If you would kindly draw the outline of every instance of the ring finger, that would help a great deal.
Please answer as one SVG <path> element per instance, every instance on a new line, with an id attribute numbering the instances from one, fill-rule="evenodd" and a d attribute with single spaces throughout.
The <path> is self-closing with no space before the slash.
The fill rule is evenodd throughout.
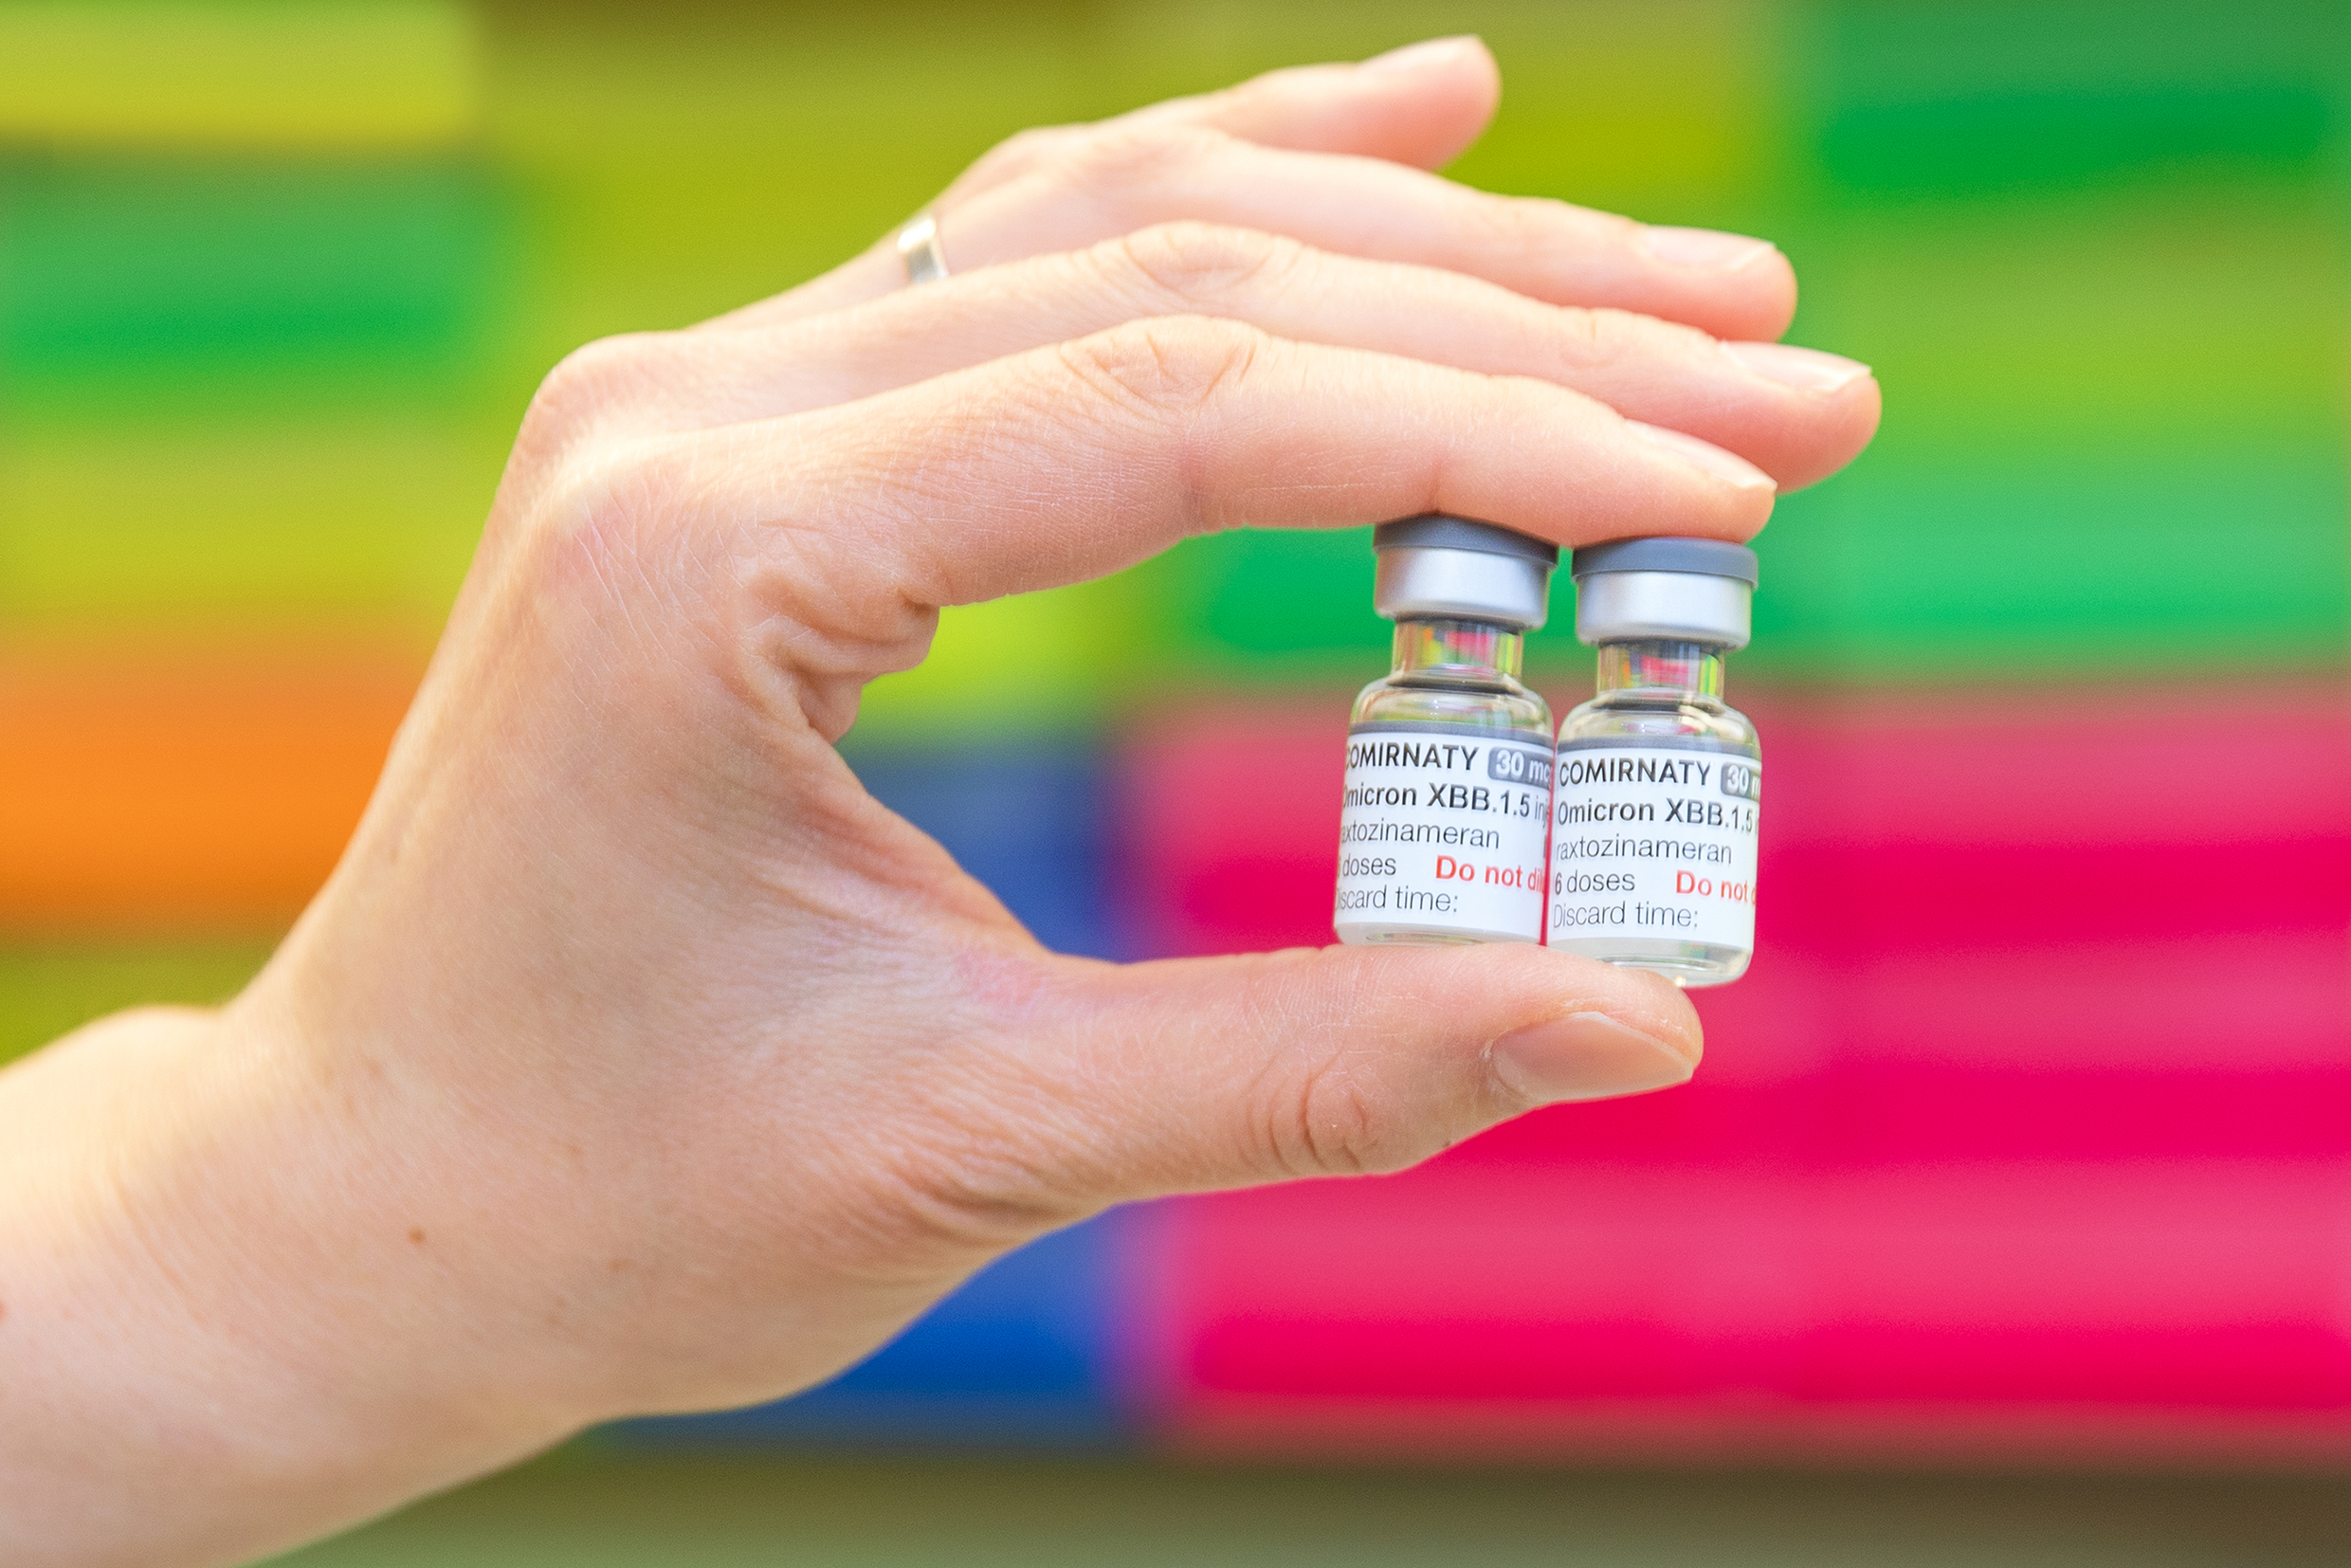
<path id="1" fill-rule="evenodd" d="M 939 209 L 937 214 L 947 257 L 962 272 L 1055 251 L 1079 249 L 1154 225 L 1187 219 L 1285 235 L 1325 250 L 1459 271 L 1545 302 L 1617 308 L 1684 322 L 1722 337 L 1771 340 L 1786 330 L 1795 309 L 1795 279 L 1784 257 L 1767 241 L 1706 230 L 1660 228 L 1548 199 L 1499 196 L 1382 159 L 1255 145 L 1211 128 L 1150 122 L 1087 138 L 1068 155 Z M 906 277 L 893 244 L 884 242 L 811 288 L 757 303 L 709 323 L 720 328 L 765 324 L 870 300 L 903 286 Z"/>

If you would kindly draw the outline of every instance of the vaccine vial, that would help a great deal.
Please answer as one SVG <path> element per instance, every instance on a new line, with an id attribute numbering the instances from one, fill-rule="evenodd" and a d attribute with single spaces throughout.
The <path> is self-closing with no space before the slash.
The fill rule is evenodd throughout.
<path id="1" fill-rule="evenodd" d="M 1553 947 L 1658 973 L 1687 988 L 1725 983 L 1746 972 L 1754 947 L 1760 762 L 1755 725 L 1723 701 L 1725 657 L 1749 642 L 1751 594 L 1758 581 L 1757 556 L 1743 545 L 1662 536 L 1612 541 L 1574 551 L 1577 637 L 1597 649 L 1597 694 L 1566 715 L 1558 738 L 1548 939 Z"/>
<path id="2" fill-rule="evenodd" d="M 1553 752 L 1549 706 L 1520 681 L 1524 632 L 1543 624 L 1558 548 L 1493 524 L 1428 514 L 1376 528 L 1376 611 L 1394 622 L 1393 670 L 1362 690 L 1354 706 L 1348 740 L 1334 926 L 1343 943 L 1536 942 L 1541 940 Z"/>

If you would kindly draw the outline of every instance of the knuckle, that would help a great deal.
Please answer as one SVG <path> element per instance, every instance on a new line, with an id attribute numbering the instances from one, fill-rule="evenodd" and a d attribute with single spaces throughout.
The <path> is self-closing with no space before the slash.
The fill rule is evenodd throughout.
<path id="1" fill-rule="evenodd" d="M 1032 126 L 1013 134 L 985 153 L 966 173 L 962 183 L 989 183 L 1012 177 L 1047 164 L 1062 153 L 1075 134 L 1070 126 Z"/>
<path id="2" fill-rule="evenodd" d="M 1608 308 L 1569 307 L 1560 312 L 1557 345 L 1563 366 L 1572 373 L 1617 364 L 1638 354 L 1645 321 L 1628 312 Z"/>
<path id="3" fill-rule="evenodd" d="M 886 1172 L 886 1193 L 878 1212 L 894 1215 L 895 1229 L 917 1243 L 984 1255 L 1003 1251 L 1084 1216 L 1085 1207 L 1056 1192 L 1037 1173 L 999 1157 L 933 1148 L 911 1154 Z"/>
<path id="4" fill-rule="evenodd" d="M 570 353 L 548 373 L 538 389 L 524 416 L 522 444 L 536 449 L 545 447 L 562 447 L 607 426 L 615 415 L 645 401 L 652 390 L 670 333 L 637 333 L 593 340 Z"/>
<path id="5" fill-rule="evenodd" d="M 535 401 L 565 405 L 589 404 L 635 390 L 651 374 L 653 362 L 672 335 L 650 332 L 620 335 L 593 340 L 570 353 L 553 368 L 542 382 Z"/>
<path id="6" fill-rule="evenodd" d="M 1176 125 L 1136 125 L 1106 129 L 1071 147 L 1062 162 L 1063 176 L 1076 188 L 1112 203 L 1129 200 L 1176 173 L 1212 155 L 1228 140 L 1222 134 L 1202 127 Z"/>
<path id="7" fill-rule="evenodd" d="M 1459 220 L 1463 242 L 1501 261 L 1519 266 L 1540 266 L 1556 263 L 1561 242 L 1561 216 L 1571 205 L 1551 197 L 1482 195 L 1467 205 Z M 1627 234 L 1639 227 L 1630 219 L 1587 212 L 1581 222 L 1619 226 Z"/>
<path id="8" fill-rule="evenodd" d="M 1265 1163 L 1273 1171 L 1287 1177 L 1331 1175 L 1358 1175 L 1395 1169 L 1412 1162 L 1393 1117 L 1384 1109 L 1381 1097 L 1342 1049 L 1303 1063 L 1294 1076 L 1282 1080 L 1266 1097 L 1258 1121 Z"/>
<path id="9" fill-rule="evenodd" d="M 985 1052 L 996 1078 L 986 1084 L 957 1078 L 912 1098 L 897 1135 L 866 1161 L 882 1177 L 880 1211 L 893 1214 L 900 1229 L 932 1244 L 993 1253 L 1077 1220 L 1100 1206 L 1086 1151 L 1063 1147 L 1053 1131 L 1070 1120 L 1053 1089 L 1002 1069 L 1009 1053 L 996 1045 Z"/>
<path id="10" fill-rule="evenodd" d="M 1154 288 L 1184 300 L 1211 300 L 1297 266 L 1306 248 L 1295 240 L 1241 228 L 1187 220 L 1149 226 L 1114 242 L 1121 260 Z"/>
<path id="11" fill-rule="evenodd" d="M 1153 318 L 1124 324 L 1063 345 L 1063 360 L 1072 374 L 1098 400 L 1124 412 L 1156 420 L 1196 412 L 1249 375 L 1270 340 L 1264 332 L 1238 321 L 1213 317 L 1178 316 Z"/>
<path id="12" fill-rule="evenodd" d="M 1030 126 L 1015 133 L 996 145 L 988 155 L 1011 161 L 1018 161 L 1053 150 L 1070 137 L 1070 128 L 1064 126 Z"/>

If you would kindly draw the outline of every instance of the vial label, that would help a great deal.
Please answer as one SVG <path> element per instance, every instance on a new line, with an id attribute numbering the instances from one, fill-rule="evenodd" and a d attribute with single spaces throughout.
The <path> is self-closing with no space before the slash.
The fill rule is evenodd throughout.
<path id="1" fill-rule="evenodd" d="M 1562 742 L 1558 751 L 1553 817 L 1549 938 L 1552 942 L 1613 938 L 1661 939 L 1753 951 L 1760 765 L 1755 755 L 1695 737 L 1643 743 L 1607 738 Z"/>
<path id="2" fill-rule="evenodd" d="M 1551 797 L 1552 749 L 1538 741 L 1429 723 L 1374 721 L 1350 730 L 1334 923 L 1343 940 L 1410 939 L 1414 934 L 1476 940 L 1540 940 L 1542 933 L 1545 853 Z"/>

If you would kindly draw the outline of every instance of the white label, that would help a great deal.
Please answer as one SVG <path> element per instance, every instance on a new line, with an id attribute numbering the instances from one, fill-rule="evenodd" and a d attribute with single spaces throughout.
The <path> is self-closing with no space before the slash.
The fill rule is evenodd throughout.
<path id="1" fill-rule="evenodd" d="M 1540 940 L 1543 914 L 1545 851 L 1551 793 L 1551 750 L 1543 744 L 1429 724 L 1372 723 L 1350 732 L 1334 922 L 1343 939 L 1366 939 L 1390 931 L 1441 932 L 1497 940 Z"/>
<path id="2" fill-rule="evenodd" d="M 1611 937 L 1659 938 L 1753 951 L 1760 762 L 1739 752 L 1576 740 L 1558 748 L 1553 812 L 1549 940 Z"/>

